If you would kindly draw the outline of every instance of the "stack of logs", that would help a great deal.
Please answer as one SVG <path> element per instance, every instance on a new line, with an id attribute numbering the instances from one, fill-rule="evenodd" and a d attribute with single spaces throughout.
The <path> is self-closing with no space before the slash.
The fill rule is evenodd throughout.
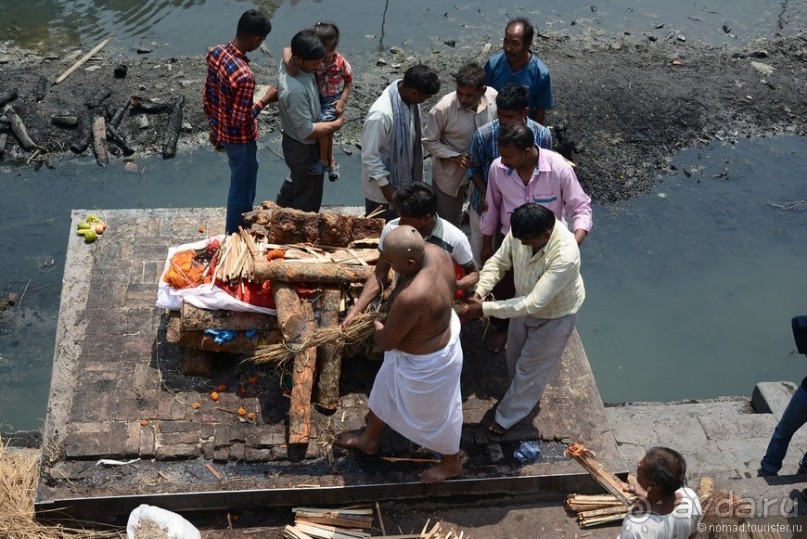
<path id="1" fill-rule="evenodd" d="M 247 354 L 254 352 L 259 342 L 263 344 L 283 342 L 290 347 L 301 342 L 318 327 L 314 307 L 319 309 L 319 327 L 339 326 L 339 314 L 343 309 L 343 293 L 349 286 L 364 282 L 376 269 L 370 264 L 378 258 L 378 249 L 360 249 L 361 242 L 377 242 L 385 221 L 327 212 L 313 213 L 280 208 L 272 203 L 264 202 L 261 208 L 245 215 L 251 234 L 264 239 L 269 250 L 283 249 L 286 257 L 267 260 L 267 256 L 250 247 L 254 265 L 250 280 L 260 283 L 270 281 L 276 307 L 277 316 L 226 311 L 207 311 L 184 304 L 181 311 L 169 314 L 167 340 L 187 348 L 182 368 L 184 374 L 210 376 L 212 372 L 212 352 L 242 353 Z M 325 344 L 319 347 L 306 349 L 296 354 L 293 361 L 290 415 L 289 444 L 307 443 L 310 435 L 311 399 L 316 368 L 319 363 L 318 405 L 331 410 L 336 409 L 339 396 L 339 380 L 341 372 L 341 345 Z M 256 337 L 248 338 L 240 332 L 234 340 L 217 346 L 204 329 L 246 330 L 258 329 Z M 312 302 L 299 298 L 297 286 L 302 284 L 318 289 Z"/>

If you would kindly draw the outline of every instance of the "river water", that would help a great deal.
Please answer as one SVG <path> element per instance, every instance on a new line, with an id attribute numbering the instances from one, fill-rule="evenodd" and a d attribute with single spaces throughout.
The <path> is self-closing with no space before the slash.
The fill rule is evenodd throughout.
<path id="1" fill-rule="evenodd" d="M 807 210 L 802 204 L 786 210 L 788 202 L 807 201 L 807 139 L 800 136 L 713 143 L 681 152 L 673 162 L 679 171 L 664 178 L 653 192 L 616 205 L 595 207 L 595 229 L 583 247 L 583 270 L 589 296 L 579 318 L 579 329 L 605 402 L 668 400 L 749 394 L 756 382 L 764 380 L 799 380 L 807 370 L 807 359 L 796 354 L 789 323 L 791 316 L 807 313 L 807 285 L 804 254 L 807 243 Z M 0 430 L 39 429 L 45 413 L 71 208 L 221 207 L 226 195 L 226 158 L 205 148 L 169 161 L 158 158 L 140 160 L 141 175 L 125 174 L 120 167 L 99 168 L 90 157 L 59 164 L 56 169 L 0 168 L 4 195 L 0 204 L 0 253 L 5 271 L 0 275 L 0 294 L 14 291 L 23 296 L 20 304 L 0 325 Z M 275 27 L 267 42 L 272 52 L 281 49 L 296 30 L 320 19 L 337 20 L 344 34 L 340 48 L 348 57 L 372 57 L 391 45 L 421 50 L 455 38 L 459 47 L 485 33 L 497 39 L 508 16 L 526 14 L 544 31 L 573 33 L 593 28 L 608 32 L 675 32 L 717 43 L 803 29 L 807 2 L 717 1 L 709 2 L 547 1 L 527 11 L 503 2 L 334 0 L 317 2 L 264 2 Z M 238 14 L 256 4 L 236 1 L 18 1 L 0 0 L 4 12 L 0 38 L 46 51 L 87 47 L 112 32 L 119 47 L 132 50 L 139 45 L 152 47 L 155 55 L 201 54 L 210 44 L 230 38 Z M 343 181 L 326 185 L 325 199 L 328 204 L 361 204 L 358 156 L 343 161 Z M 273 198 L 285 172 L 284 164 L 272 153 L 264 151 L 258 200 Z"/>

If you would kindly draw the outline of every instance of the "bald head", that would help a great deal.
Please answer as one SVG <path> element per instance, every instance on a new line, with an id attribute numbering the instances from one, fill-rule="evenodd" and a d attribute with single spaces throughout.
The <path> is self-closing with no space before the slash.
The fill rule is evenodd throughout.
<path id="1" fill-rule="evenodd" d="M 419 269 L 424 256 L 425 248 L 425 241 L 418 231 L 414 227 L 407 225 L 401 225 L 391 231 L 384 239 L 384 255 L 390 262 L 394 266 L 407 265 L 408 260 L 412 262 L 415 269 Z M 400 272 L 402 268 L 395 267 L 396 271 Z"/>

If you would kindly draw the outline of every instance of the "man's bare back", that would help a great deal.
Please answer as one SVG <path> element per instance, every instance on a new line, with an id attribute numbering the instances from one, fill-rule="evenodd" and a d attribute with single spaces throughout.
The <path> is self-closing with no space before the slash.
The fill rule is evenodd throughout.
<path id="1" fill-rule="evenodd" d="M 400 276 L 391 303 L 386 326 L 394 325 L 402 315 L 409 317 L 414 314 L 418 317 L 409 331 L 399 342 L 396 348 L 406 353 L 419 355 L 436 352 L 448 344 L 450 337 L 450 323 L 456 279 L 450 257 L 444 250 L 434 245 L 427 244 L 422 268 L 414 276 L 408 277 Z"/>

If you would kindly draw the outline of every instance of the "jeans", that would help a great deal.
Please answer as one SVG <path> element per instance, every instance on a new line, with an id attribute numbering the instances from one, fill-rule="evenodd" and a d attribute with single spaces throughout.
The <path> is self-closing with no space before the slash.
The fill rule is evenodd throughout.
<path id="1" fill-rule="evenodd" d="M 222 143 L 227 154 L 231 174 L 227 201 L 225 229 L 227 234 L 238 232 L 238 227 L 244 225 L 242 213 L 252 211 L 255 198 L 258 168 L 257 151 L 257 144 L 255 140 L 247 143 Z"/>
<path id="2" fill-rule="evenodd" d="M 795 391 L 777 426 L 769 443 L 766 453 L 761 462 L 761 472 L 765 475 L 776 475 L 781 468 L 791 439 L 795 432 L 807 422 L 807 391 L 804 386 L 806 382 L 802 382 Z M 800 460 L 800 473 L 802 469 L 807 470 L 807 453 Z"/>

